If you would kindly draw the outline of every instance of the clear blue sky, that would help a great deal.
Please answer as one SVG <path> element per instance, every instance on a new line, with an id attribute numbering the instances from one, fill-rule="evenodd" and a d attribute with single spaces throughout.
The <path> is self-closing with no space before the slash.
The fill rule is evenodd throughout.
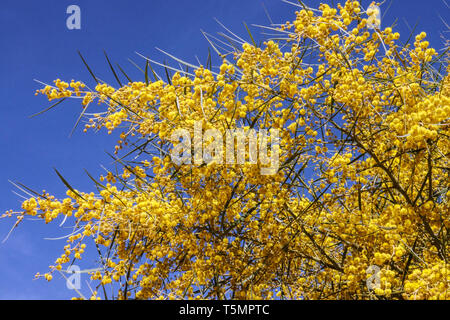
<path id="1" fill-rule="evenodd" d="M 43 96 L 34 97 L 34 91 L 42 87 L 33 78 L 48 83 L 57 78 L 83 80 L 90 84 L 94 84 L 76 51 L 81 51 L 98 77 L 111 83 L 115 83 L 103 55 L 103 50 L 107 51 L 112 61 L 118 63 L 136 79 L 142 80 L 140 72 L 129 62 L 129 58 L 143 66 L 146 62 L 134 53 L 136 51 L 161 62 L 164 58 L 154 47 L 158 47 L 187 61 L 196 62 L 195 54 L 202 62 L 206 60 L 208 44 L 200 32 L 200 28 L 212 34 L 222 30 L 213 19 L 215 17 L 236 33 L 248 39 L 243 23 L 269 25 L 262 3 L 266 8 L 275 24 L 293 19 L 295 8 L 279 0 L 142 0 L 138 1 L 98 0 L 52 0 L 31 1 L 1 0 L 0 7 L 1 48 L 0 53 L 0 90 L 1 106 L 0 149 L 2 153 L 0 160 L 0 214 L 10 209 L 19 210 L 21 198 L 11 192 L 15 189 L 7 180 L 18 181 L 38 191 L 45 190 L 60 197 L 64 196 L 65 188 L 52 169 L 56 167 L 73 186 L 82 191 L 94 191 L 91 181 L 84 172 L 84 168 L 97 176 L 102 173 L 100 163 L 108 167 L 111 159 L 103 152 L 112 150 L 113 138 L 104 134 L 83 133 L 80 126 L 70 139 L 69 134 L 81 109 L 78 101 L 65 102 L 49 112 L 34 118 L 28 117 L 50 105 Z M 58 274 L 50 284 L 43 280 L 32 280 L 36 272 L 44 273 L 60 254 L 65 241 L 46 241 L 43 237 L 59 237 L 66 233 L 55 224 L 46 225 L 41 221 L 26 221 L 12 233 L 6 243 L 0 245 L 0 299 L 67 299 L 77 294 L 66 288 L 64 280 Z M 444 0 L 394 0 L 382 22 L 384 26 L 391 25 L 397 19 L 398 29 L 405 38 L 409 33 L 405 19 L 412 28 L 418 22 L 417 33 L 424 30 L 429 34 L 431 44 L 436 48 L 442 48 L 442 31 L 446 30 L 438 15 L 450 22 L 450 12 Z M 81 9 L 81 30 L 67 30 L 66 25 L 66 7 L 76 3 Z M 0 241 L 6 236 L 14 221 L 4 218 L 0 223 Z M 80 267 L 90 268 L 95 267 L 94 261 L 83 259 Z M 318 6 L 319 0 L 304 0 L 309 6 Z M 85 281 L 89 277 L 83 276 L 82 291 L 89 292 Z M 382 9 L 382 15 L 391 1 L 387 0 Z M 256 36 L 261 31 L 253 27 L 252 31 Z M 363 7 L 371 2 L 362 0 Z"/>

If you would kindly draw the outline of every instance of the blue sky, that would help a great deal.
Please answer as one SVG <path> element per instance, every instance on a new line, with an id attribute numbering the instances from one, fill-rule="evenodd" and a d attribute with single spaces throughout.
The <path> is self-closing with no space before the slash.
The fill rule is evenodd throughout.
<path id="1" fill-rule="evenodd" d="M 242 23 L 268 25 L 269 21 L 264 10 L 263 3 L 275 24 L 293 19 L 295 7 L 278 0 L 145 0 L 131 2 L 115 0 L 28 1 L 2 0 L 0 7 L 0 24 L 2 48 L 0 52 L 0 89 L 1 105 L 0 150 L 4 151 L 0 161 L 0 214 L 10 209 L 19 210 L 21 198 L 11 191 L 18 191 L 7 180 L 18 181 L 38 191 L 44 189 L 57 196 L 64 196 L 65 188 L 53 170 L 56 167 L 75 188 L 85 191 L 94 191 L 91 181 L 84 173 L 84 169 L 97 176 L 102 173 L 101 164 L 107 167 L 111 162 L 104 150 L 111 151 L 115 138 L 104 134 L 83 133 L 80 126 L 69 139 L 69 134 L 81 110 L 78 101 L 65 102 L 49 112 L 33 118 L 29 116 L 49 106 L 49 102 L 42 96 L 34 97 L 34 91 L 42 87 L 32 79 L 49 83 L 56 78 L 82 80 L 92 85 L 93 81 L 76 52 L 80 50 L 98 77 L 111 83 L 115 83 L 103 55 L 105 49 L 113 63 L 118 63 L 135 79 L 142 80 L 142 74 L 127 59 L 131 59 L 142 66 L 146 62 L 135 54 L 136 51 L 161 62 L 164 58 L 154 47 L 158 47 L 187 61 L 195 62 L 196 54 L 202 62 L 206 60 L 209 45 L 202 35 L 200 29 L 213 34 L 224 30 L 213 20 L 214 16 L 236 33 L 247 39 L 247 33 Z M 76 294 L 67 289 L 64 280 L 58 274 L 50 284 L 43 280 L 33 280 L 35 272 L 46 272 L 65 244 L 64 240 L 56 241 L 44 240 L 45 237 L 60 237 L 68 231 L 39 221 L 25 221 L 12 234 L 6 242 L 0 245 L 0 299 L 68 299 Z M 409 33 L 406 20 L 411 28 L 418 22 L 417 32 L 426 31 L 433 47 L 440 49 L 443 43 L 441 36 L 445 28 L 438 15 L 450 22 L 450 12 L 444 0 L 394 0 L 382 22 L 384 26 L 391 25 L 397 19 L 397 28 L 405 38 Z M 81 30 L 68 30 L 66 26 L 66 8 L 73 3 L 81 8 Z M 5 237 L 14 223 L 12 219 L 2 219 L 0 223 L 0 240 Z M 95 267 L 94 260 L 83 259 L 80 265 L 87 268 Z M 316 6 L 321 2 L 316 0 L 304 0 L 309 6 Z M 83 276 L 82 291 L 89 290 Z M 382 9 L 382 15 L 391 2 L 387 0 Z M 254 35 L 260 34 L 260 30 L 252 28 Z M 370 1 L 362 0 L 362 5 L 367 6 Z"/>

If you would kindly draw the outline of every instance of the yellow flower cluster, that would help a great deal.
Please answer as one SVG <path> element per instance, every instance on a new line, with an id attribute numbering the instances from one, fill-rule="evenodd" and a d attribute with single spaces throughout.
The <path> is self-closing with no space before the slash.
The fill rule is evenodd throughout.
<path id="1" fill-rule="evenodd" d="M 58 79 L 54 81 L 55 86 L 46 85 L 44 88 L 36 91 L 36 95 L 40 94 L 39 93 L 47 95 L 49 101 L 66 97 L 70 97 L 74 94 L 79 97 L 81 93 L 81 89 L 85 87 L 85 85 L 78 81 L 71 80 L 71 83 L 69 84 L 66 82 Z"/>
<path id="2" fill-rule="evenodd" d="M 66 199 L 58 200 L 46 192 L 23 202 L 20 215 L 36 215 L 49 222 L 61 216 L 68 217 L 77 227 L 47 277 L 74 258 L 81 259 L 89 237 L 101 248 L 103 268 L 91 276 L 102 285 L 118 288 L 116 298 L 156 299 L 160 298 L 311 299 L 449 299 L 449 273 L 450 184 L 449 174 L 450 134 L 450 76 L 435 72 L 436 51 L 428 46 L 425 32 L 418 35 L 413 49 L 398 44 L 399 34 L 389 27 L 369 29 L 379 12 L 372 8 L 365 12 L 355 0 L 333 8 L 325 4 L 314 10 L 307 8 L 298 11 L 294 20 L 276 29 L 284 40 L 264 42 L 260 47 L 247 43 L 226 55 L 217 73 L 201 65 L 191 75 L 179 71 L 165 81 L 131 82 L 117 89 L 105 83 L 98 84 L 93 92 L 82 92 L 83 84 L 56 82 L 56 88 L 46 87 L 39 91 L 52 99 L 82 94 L 84 106 L 95 100 L 106 107 L 90 118 L 86 128 L 120 132 L 116 153 L 123 149 L 124 156 L 115 160 L 123 169 L 109 172 L 95 183 L 99 194 L 68 190 Z M 201 121 L 203 131 L 213 128 L 225 133 L 228 128 L 280 129 L 280 169 L 273 175 L 261 175 L 261 163 L 250 163 L 248 155 L 244 164 L 177 165 L 170 159 L 171 135 L 178 128 L 192 129 L 196 121 Z M 370 266 L 379 267 L 377 287 L 366 286 Z"/>

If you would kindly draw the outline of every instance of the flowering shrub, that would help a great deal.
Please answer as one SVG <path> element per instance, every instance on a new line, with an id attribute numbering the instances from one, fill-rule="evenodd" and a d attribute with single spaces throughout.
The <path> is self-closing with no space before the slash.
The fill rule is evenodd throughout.
<path id="1" fill-rule="evenodd" d="M 165 81 L 156 76 L 154 81 L 120 83 L 118 88 L 100 81 L 92 92 L 81 82 L 58 81 L 38 91 L 52 100 L 79 95 L 85 109 L 94 101 L 106 107 L 90 118 L 86 128 L 121 132 L 114 156 L 122 170 L 93 179 L 99 194 L 83 192 L 68 186 L 67 199 L 57 199 L 46 192 L 23 202 L 21 212 L 7 212 L 6 216 L 38 216 L 48 223 L 61 216 L 70 217 L 76 226 L 62 253 L 44 276 L 48 279 L 73 259 L 81 259 L 91 237 L 101 253 L 102 270 L 91 274 L 99 288 L 114 284 L 117 298 L 154 299 L 158 298 L 259 299 L 448 299 L 450 286 L 449 250 L 450 206 L 449 156 L 450 152 L 450 80 L 446 60 L 430 47 L 423 32 L 417 35 L 413 44 L 399 45 L 399 34 L 389 27 L 379 30 L 378 12 L 365 12 L 355 0 L 334 8 L 322 3 L 318 9 L 300 8 L 294 21 L 270 29 L 279 33 L 277 40 L 268 40 L 259 47 L 236 38 L 234 51 L 220 52 L 223 62 L 217 73 L 205 66 L 198 66 L 193 73 L 179 71 Z M 279 169 L 271 175 L 261 175 L 261 162 L 230 163 L 175 164 L 170 157 L 170 151 L 178 142 L 170 138 L 179 127 L 192 130 L 194 122 L 202 122 L 202 129 L 280 129 Z M 375 286 L 368 285 L 370 266 L 377 266 L 379 281 Z"/>

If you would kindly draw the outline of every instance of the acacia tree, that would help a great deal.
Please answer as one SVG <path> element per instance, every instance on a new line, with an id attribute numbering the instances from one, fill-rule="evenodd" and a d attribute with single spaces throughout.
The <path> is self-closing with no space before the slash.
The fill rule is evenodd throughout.
<path id="1" fill-rule="evenodd" d="M 322 3 L 318 9 L 300 7 L 293 22 L 265 27 L 280 35 L 258 46 L 231 35 L 227 38 L 230 50 L 223 51 L 224 45 L 207 38 L 223 62 L 217 71 L 208 64 L 177 72 L 163 81 L 146 61 L 145 81 L 123 84 L 114 70 L 119 87 L 100 82 L 92 73 L 97 84 L 94 90 L 88 90 L 85 83 L 57 81 L 39 91 L 52 100 L 75 96 L 81 97 L 84 110 L 95 100 L 105 107 L 89 118 L 86 129 L 120 131 L 120 138 L 113 156 L 117 167 L 98 179 L 90 176 L 99 193 L 85 193 L 68 185 L 67 198 L 60 200 L 47 193 L 38 194 L 23 202 L 21 212 L 7 212 L 5 216 L 38 216 L 48 223 L 62 215 L 74 222 L 74 232 L 68 239 L 63 253 L 44 276 L 50 281 L 52 273 L 82 256 L 89 239 L 94 239 L 102 269 L 91 275 L 101 292 L 108 286 L 116 287 L 115 298 L 124 299 L 186 298 L 241 299 L 269 298 L 309 299 L 446 299 L 450 288 L 449 245 L 450 212 L 449 208 L 450 86 L 446 56 L 429 47 L 425 33 L 418 34 L 412 44 L 402 44 L 391 26 L 380 30 L 376 6 L 365 12 L 357 1 L 348 1 L 334 8 Z M 262 162 L 253 163 L 247 156 L 245 163 L 233 164 L 210 161 L 200 164 L 176 164 L 170 157 L 170 149 L 178 143 L 170 138 L 175 129 L 187 128 L 194 139 L 193 125 L 196 121 L 202 124 L 203 131 L 213 127 L 224 133 L 228 129 L 280 129 L 280 148 L 273 147 L 269 153 L 279 152 L 279 168 L 271 175 L 261 175 Z"/>

